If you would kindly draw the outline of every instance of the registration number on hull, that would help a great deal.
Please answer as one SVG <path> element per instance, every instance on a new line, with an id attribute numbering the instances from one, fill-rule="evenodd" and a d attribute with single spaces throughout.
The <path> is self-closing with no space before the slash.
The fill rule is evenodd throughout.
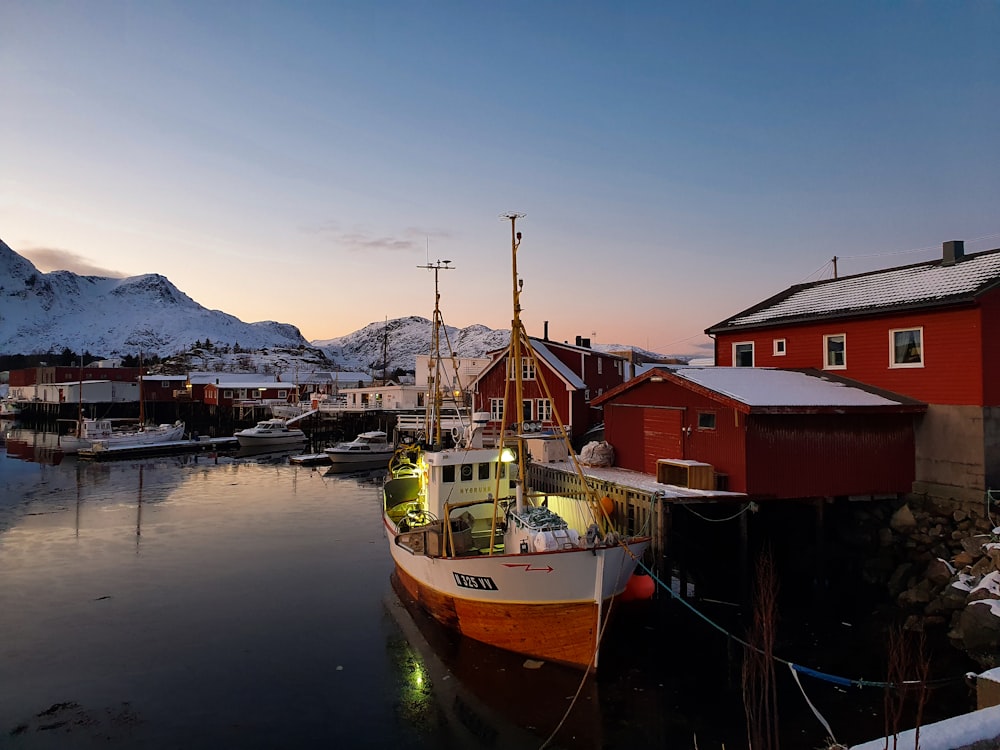
<path id="1" fill-rule="evenodd" d="M 471 575 L 453 572 L 453 575 L 457 586 L 468 589 L 487 590 L 498 590 L 497 586 L 491 577 Z"/>

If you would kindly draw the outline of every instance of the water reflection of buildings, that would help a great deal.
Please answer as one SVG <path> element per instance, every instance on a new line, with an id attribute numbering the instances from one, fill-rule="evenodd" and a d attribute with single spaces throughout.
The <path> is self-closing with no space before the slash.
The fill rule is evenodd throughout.
<path id="1" fill-rule="evenodd" d="M 384 605 L 399 627 L 406 641 L 389 645 L 399 675 L 401 716 L 417 735 L 452 736 L 455 747 L 472 748 L 517 749 L 540 746 L 559 727 L 551 743 L 557 748 L 602 748 L 601 714 L 595 677 L 554 664 L 533 662 L 520 655 L 496 649 L 446 629 L 419 609 L 392 574 L 393 594 L 388 596 Z"/>
<path id="2" fill-rule="evenodd" d="M 53 433 L 42 433 L 31 430 L 16 428 L 12 428 L 5 433 L 6 454 L 9 458 L 48 465 L 57 465 L 61 463 L 65 455 L 58 442 L 58 436 Z"/>

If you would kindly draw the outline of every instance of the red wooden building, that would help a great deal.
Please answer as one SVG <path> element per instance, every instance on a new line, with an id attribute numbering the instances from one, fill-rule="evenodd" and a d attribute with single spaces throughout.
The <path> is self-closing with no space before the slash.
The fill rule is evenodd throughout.
<path id="1" fill-rule="evenodd" d="M 591 400 L 622 383 L 630 376 L 630 364 L 622 357 L 597 351 L 591 348 L 581 338 L 577 346 L 544 339 L 530 338 L 531 345 L 537 355 L 538 368 L 525 356 L 520 364 L 523 380 L 523 401 L 521 418 L 507 416 L 508 423 L 528 421 L 540 422 L 543 427 L 555 425 L 555 412 L 572 435 L 581 435 L 602 419 L 600 410 L 592 407 Z M 492 414 L 488 429 L 494 430 L 501 427 L 503 401 L 508 381 L 512 378 L 506 349 L 491 353 L 493 360 L 486 366 L 472 385 L 475 410 Z M 551 399 L 546 394 L 542 382 L 547 385 Z"/>
<path id="2" fill-rule="evenodd" d="M 229 407 L 236 405 L 245 405 L 262 404 L 275 401 L 287 401 L 290 390 L 295 388 L 294 384 L 273 381 L 265 382 L 257 382 L 242 380 L 228 381 L 223 377 L 216 382 L 205 384 L 203 400 L 206 405 Z"/>
<path id="3" fill-rule="evenodd" d="M 942 259 L 792 287 L 705 330 L 715 338 L 716 364 L 723 366 L 749 367 L 818 368 L 929 403 L 926 415 L 918 422 L 916 440 L 917 466 L 915 492 L 979 501 L 987 489 L 1000 487 L 1000 335 L 1000 249 L 966 256 L 962 241 L 944 242 Z"/>
<path id="4" fill-rule="evenodd" d="M 661 460 L 676 464 L 709 465 L 718 478 L 714 488 L 743 493 L 759 499 L 824 497 L 907 493 L 914 478 L 913 415 L 924 412 L 925 404 L 816 371 L 789 371 L 772 369 L 702 368 L 678 367 L 652 370 L 595 400 L 604 409 L 605 439 L 614 447 L 617 466 L 656 475 Z"/>

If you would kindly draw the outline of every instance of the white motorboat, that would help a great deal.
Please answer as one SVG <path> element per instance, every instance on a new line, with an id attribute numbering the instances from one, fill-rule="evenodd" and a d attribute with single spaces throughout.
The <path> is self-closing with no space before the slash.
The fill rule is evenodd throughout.
<path id="1" fill-rule="evenodd" d="M 332 447 L 325 448 L 325 452 L 334 467 L 371 467 L 381 465 L 387 465 L 394 452 L 394 446 L 390 443 L 386 432 L 377 430 L 360 433 L 353 441 L 339 443 Z"/>
<path id="2" fill-rule="evenodd" d="M 254 427 L 239 431 L 234 434 L 241 447 L 267 446 L 296 444 L 306 441 L 306 435 L 301 429 L 289 427 L 286 420 L 278 418 L 272 418 L 258 422 Z"/>

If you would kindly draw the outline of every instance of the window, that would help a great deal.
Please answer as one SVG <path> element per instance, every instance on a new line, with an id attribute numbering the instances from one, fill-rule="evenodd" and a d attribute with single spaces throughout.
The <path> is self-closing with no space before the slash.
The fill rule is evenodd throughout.
<path id="1" fill-rule="evenodd" d="M 716 427 L 716 416 L 715 412 L 698 412 L 698 430 L 714 430 Z"/>
<path id="2" fill-rule="evenodd" d="M 521 357 L 521 376 L 522 380 L 535 380 L 535 371 L 534 362 L 528 357 Z M 509 368 L 508 375 L 508 380 L 514 380 L 516 376 L 516 372 L 513 368 L 513 360 L 510 360 L 511 364 Z"/>
<path id="3" fill-rule="evenodd" d="M 490 468 L 491 464 L 487 462 L 483 462 L 478 464 L 478 476 L 479 480 L 488 480 L 490 477 Z"/>
<path id="4" fill-rule="evenodd" d="M 786 353 L 786 339 L 773 339 L 773 352 L 774 356 L 784 356 Z"/>
<path id="5" fill-rule="evenodd" d="M 279 390 L 277 396 L 281 399 L 286 399 L 288 394 L 286 390 Z"/>
<path id="6" fill-rule="evenodd" d="M 531 421 L 533 417 L 533 401 L 530 399 L 523 399 L 522 404 L 522 421 Z"/>
<path id="7" fill-rule="evenodd" d="M 455 483 L 455 465 L 450 465 L 442 466 L 442 482 L 449 483 Z"/>
<path id="8" fill-rule="evenodd" d="M 597 374 L 600 375 L 603 373 L 603 361 L 601 357 L 597 357 Z"/>
<path id="9" fill-rule="evenodd" d="M 738 367 L 754 367 L 754 347 L 753 342 L 740 342 L 733 344 L 733 366 Z"/>
<path id="10" fill-rule="evenodd" d="M 538 420 L 544 422 L 552 420 L 552 407 L 551 400 L 547 398 L 541 398 L 536 400 L 536 412 Z"/>
<path id="11" fill-rule="evenodd" d="M 890 360 L 890 367 L 903 368 L 923 367 L 922 328 L 912 328 L 908 329 L 895 329 L 889 331 Z"/>
<path id="12" fill-rule="evenodd" d="M 223 393 L 223 398 L 226 399 L 233 399 L 233 391 L 231 390 L 224 390 Z"/>
<path id="13" fill-rule="evenodd" d="M 169 388 L 172 386 L 171 385 L 170 381 L 161 381 L 161 388 Z"/>
<path id="14" fill-rule="evenodd" d="M 503 398 L 490 398 L 490 417 L 491 421 L 502 421 L 503 417 Z"/>
<path id="15" fill-rule="evenodd" d="M 825 354 L 824 363 L 824 369 L 846 369 L 846 334 L 824 335 L 824 350 Z"/>
<path id="16" fill-rule="evenodd" d="M 471 481 L 473 477 L 473 464 L 461 464 L 461 481 Z"/>

